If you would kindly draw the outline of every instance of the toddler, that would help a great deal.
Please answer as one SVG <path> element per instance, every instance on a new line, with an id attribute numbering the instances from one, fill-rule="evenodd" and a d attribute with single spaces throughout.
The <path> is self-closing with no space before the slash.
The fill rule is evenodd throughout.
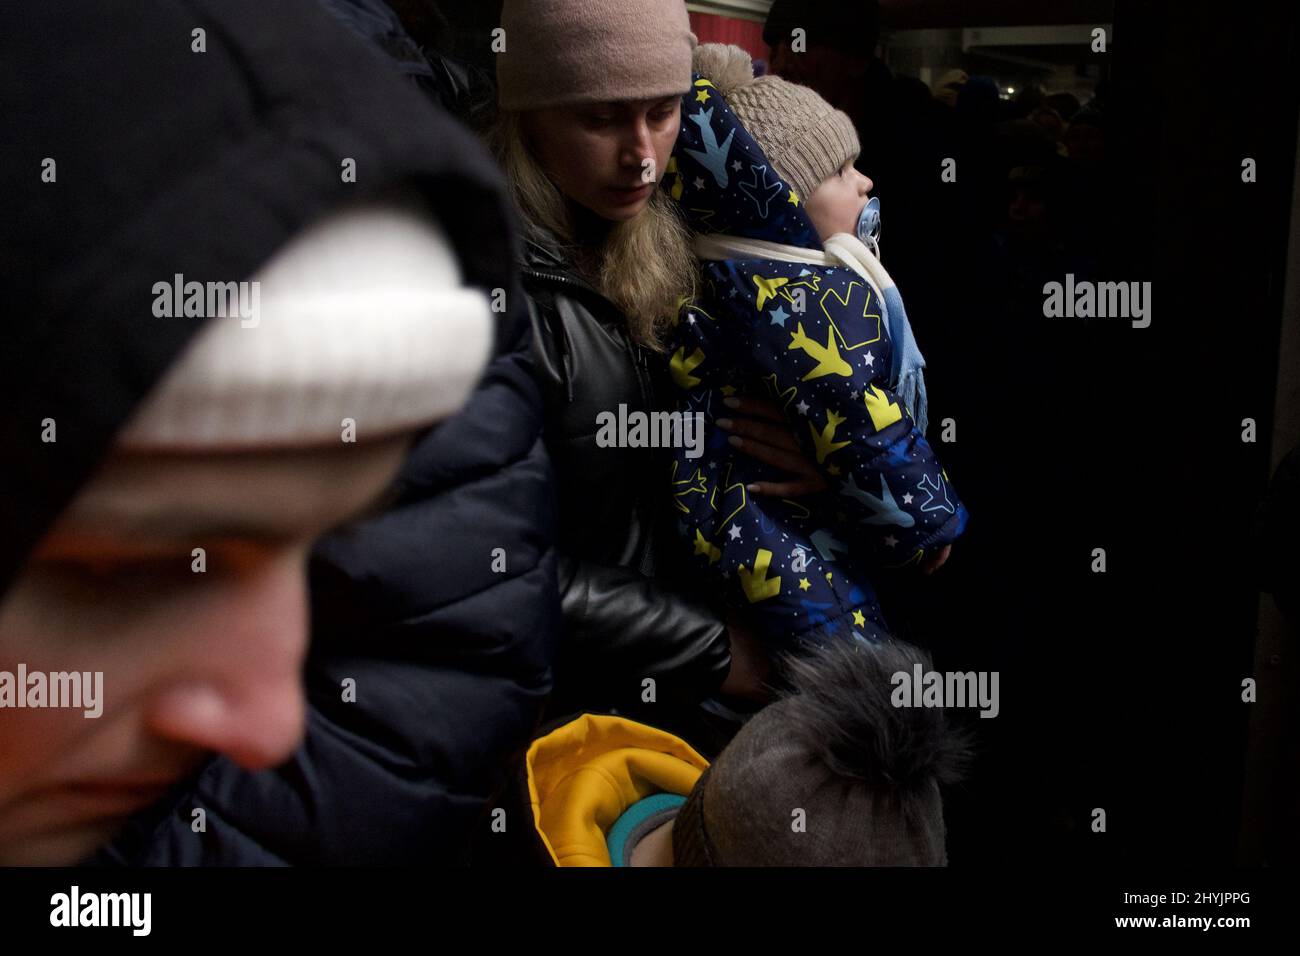
<path id="1" fill-rule="evenodd" d="M 923 365 L 896 288 L 878 259 L 879 201 L 867 197 L 872 182 L 853 168 L 860 146 L 852 122 L 813 91 L 772 76 L 754 77 L 749 55 L 739 48 L 714 44 L 696 49 L 694 86 L 684 99 L 682 131 L 664 182 L 692 229 L 702 270 L 700 297 L 681 310 L 670 342 L 670 364 L 683 412 L 702 413 L 706 431 L 704 457 L 689 458 L 681 448 L 673 461 L 673 500 L 689 553 L 701 572 L 716 576 L 728 598 L 764 638 L 780 643 L 826 633 L 848 635 L 886 626 L 869 575 L 879 567 L 938 566 L 967 523 L 967 515 L 927 439 Z M 737 448 L 729 415 L 743 397 L 769 399 L 782 421 L 750 423 L 748 434 L 789 427 L 807 459 L 815 462 L 829 489 L 825 494 L 788 498 L 752 495 L 752 484 L 774 478 L 773 470 Z"/>

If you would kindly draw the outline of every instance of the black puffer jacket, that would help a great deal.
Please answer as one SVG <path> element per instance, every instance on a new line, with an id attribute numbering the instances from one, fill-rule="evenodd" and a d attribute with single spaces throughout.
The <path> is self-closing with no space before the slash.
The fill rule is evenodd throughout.
<path id="1" fill-rule="evenodd" d="M 306 677 L 310 706 L 304 743 L 284 766 L 253 774 L 218 756 L 158 804 L 137 816 L 95 863 L 165 865 L 441 863 L 460 860 L 484 800 L 505 779 L 504 768 L 532 734 L 550 683 L 550 656 L 560 623 L 552 536 L 554 491 L 543 441 L 540 397 L 530 366 L 530 331 L 512 260 L 516 255 L 501 175 L 478 140 L 391 72 L 393 67 L 309 0 L 135 0 L 128 4 L 97 2 L 4 7 L 0 17 L 0 110 L 16 148 L 0 151 L 0 174 L 13 185 L 11 214 L 0 218 L 4 299 L 24 321 L 6 323 L 0 358 L 0 457 L 0 594 L 53 520 L 92 473 L 123 423 L 203 324 L 198 318 L 158 322 L 143 303 L 154 279 L 176 273 L 245 278 L 319 215 L 397 184 L 414 187 L 429 202 L 460 258 L 465 280 L 486 291 L 504 287 L 515 308 L 500 319 L 493 358 L 462 412 L 417 440 L 389 511 L 321 541 L 314 560 L 313 639 Z M 59 157 L 57 189 L 31 172 L 45 155 Z M 56 416 L 60 441 L 43 446 L 38 423 Z M 357 182 L 341 181 L 340 158 L 356 159 Z M 357 701 L 341 702 L 341 678 L 356 679 Z M 206 32 L 206 53 L 190 52 L 191 29 Z M 491 567 L 496 547 L 507 554 L 504 574 Z M 206 811 L 206 831 L 191 829 L 196 808 Z"/>
<path id="2" fill-rule="evenodd" d="M 555 252 L 533 241 L 525 246 L 524 282 L 533 324 L 535 363 L 544 398 L 547 443 L 555 466 L 560 493 L 559 574 L 566 634 L 557 653 L 555 712 L 564 708 L 637 707 L 645 678 L 656 680 L 656 702 L 690 706 L 715 693 L 730 667 L 729 639 L 718 611 L 688 591 L 689 583 L 675 576 L 676 565 L 662 558 L 669 512 L 668 458 L 663 449 L 597 447 L 597 415 L 602 412 L 666 410 L 664 360 L 633 344 L 621 312 L 583 279 Z"/>

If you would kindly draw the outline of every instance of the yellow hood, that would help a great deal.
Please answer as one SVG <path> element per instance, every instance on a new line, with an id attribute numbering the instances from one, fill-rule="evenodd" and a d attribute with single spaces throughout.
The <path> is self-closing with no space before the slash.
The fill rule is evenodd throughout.
<path id="1" fill-rule="evenodd" d="M 611 866 L 605 834 L 633 803 L 659 792 L 687 795 L 709 763 L 681 739 L 646 725 L 618 717 L 586 714 L 533 741 L 526 758 L 529 795 L 536 828 L 557 866 Z"/>

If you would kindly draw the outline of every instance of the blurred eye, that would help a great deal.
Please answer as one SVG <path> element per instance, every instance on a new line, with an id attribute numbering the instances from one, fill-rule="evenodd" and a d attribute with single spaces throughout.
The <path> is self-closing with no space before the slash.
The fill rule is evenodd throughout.
<path id="1" fill-rule="evenodd" d="M 53 607 L 119 607 L 151 594 L 170 593 L 176 594 L 202 583 L 206 575 L 193 573 L 188 555 L 179 555 L 174 559 L 79 560 L 71 557 L 36 561 L 28 568 L 29 580 Z"/>
<path id="2" fill-rule="evenodd" d="M 175 591 L 200 585 L 207 581 L 241 575 L 255 568 L 275 554 L 280 546 L 265 542 L 227 540 L 220 543 L 212 542 L 204 545 L 201 557 L 191 548 L 179 548 L 174 552 L 126 553 L 109 556 L 82 556 L 67 552 L 37 559 L 31 564 L 31 571 L 47 584 L 79 595 L 84 599 L 119 598 L 159 591 Z"/>
<path id="3" fill-rule="evenodd" d="M 92 561 L 58 560 L 46 562 L 47 569 L 55 574 L 93 588 L 130 588 L 145 585 L 154 585 L 164 582 L 190 581 L 195 578 L 188 555 L 179 555 L 174 559 L 162 559 L 154 558 L 135 560 Z"/>

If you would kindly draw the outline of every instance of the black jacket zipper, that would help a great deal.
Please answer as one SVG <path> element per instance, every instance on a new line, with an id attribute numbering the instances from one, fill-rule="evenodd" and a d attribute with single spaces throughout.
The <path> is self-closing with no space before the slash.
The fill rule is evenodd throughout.
<path id="1" fill-rule="evenodd" d="M 654 394 L 648 364 L 641 348 L 632 341 L 624 326 L 620 324 L 615 328 L 631 358 L 643 404 L 647 411 L 654 411 Z M 595 288 L 584 281 L 563 273 L 524 266 L 521 271 L 526 276 L 570 286 L 580 289 L 599 299 L 610 311 L 618 313 L 617 308 Z M 568 374 L 567 361 L 569 354 L 565 337 L 561 336 L 562 360 L 565 364 L 566 393 L 568 402 L 573 402 L 572 381 Z"/>
<path id="2" fill-rule="evenodd" d="M 620 323 L 615 328 L 631 358 L 643 406 L 648 411 L 655 411 L 655 398 L 652 377 L 644 350 L 633 342 L 624 324 Z M 644 497 L 637 505 L 638 520 L 647 535 L 638 568 L 641 574 L 652 578 L 656 565 L 657 536 L 656 511 Z M 525 266 L 520 271 L 526 276 L 579 289 L 596 298 L 605 307 L 622 318 L 614 304 L 588 283 L 563 273 Z M 567 401 L 573 402 L 572 381 L 568 371 L 568 357 L 567 336 L 560 334 Z"/>

